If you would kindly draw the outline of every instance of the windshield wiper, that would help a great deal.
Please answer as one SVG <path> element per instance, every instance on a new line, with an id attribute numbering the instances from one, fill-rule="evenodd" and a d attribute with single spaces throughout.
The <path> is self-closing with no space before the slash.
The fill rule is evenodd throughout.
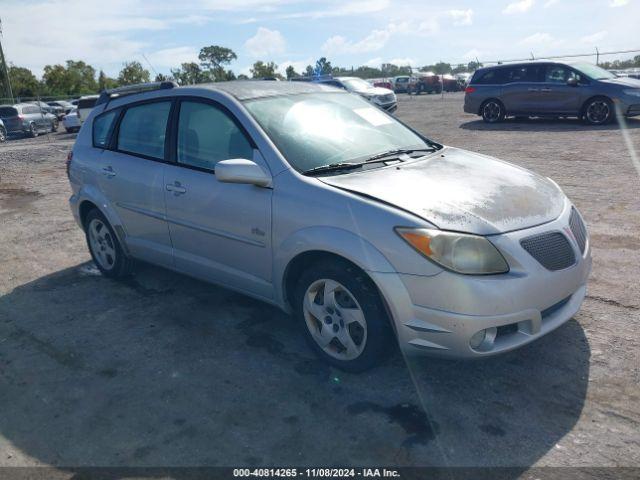
<path id="1" fill-rule="evenodd" d="M 347 170 L 351 170 L 362 167 L 363 163 L 357 163 L 342 162 L 338 163 L 330 164 L 316 167 L 301 172 L 306 175 L 313 175 L 319 173 L 324 173 L 336 171 Z"/>
<path id="2" fill-rule="evenodd" d="M 389 157 L 396 156 L 403 154 L 410 154 L 416 152 L 431 152 L 436 150 L 435 146 L 434 148 L 427 148 L 405 149 L 395 149 L 386 151 L 372 156 L 367 159 L 365 163 L 376 161 L 380 159 Z"/>

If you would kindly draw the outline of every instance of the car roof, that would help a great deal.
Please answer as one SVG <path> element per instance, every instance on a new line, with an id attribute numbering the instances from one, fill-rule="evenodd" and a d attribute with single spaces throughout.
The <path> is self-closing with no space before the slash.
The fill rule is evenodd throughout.
<path id="1" fill-rule="evenodd" d="M 263 80 L 236 80 L 238 81 L 219 82 L 178 88 L 197 88 L 220 91 L 224 92 L 232 96 L 241 101 L 274 96 L 281 96 L 321 92 L 336 92 L 336 89 L 319 83 L 308 82 L 273 81 Z"/>
<path id="2" fill-rule="evenodd" d="M 476 70 L 476 71 L 483 70 L 487 70 L 499 68 L 506 68 L 524 66 L 542 64 L 550 64 L 567 65 L 571 66 L 577 63 L 584 63 L 577 61 L 567 61 L 547 60 L 542 59 L 538 60 L 524 61 L 517 62 L 507 63 L 489 66 L 483 67 Z"/>

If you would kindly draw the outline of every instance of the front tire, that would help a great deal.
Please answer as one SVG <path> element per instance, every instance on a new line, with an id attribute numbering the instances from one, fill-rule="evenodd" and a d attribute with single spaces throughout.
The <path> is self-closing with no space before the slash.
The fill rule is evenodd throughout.
<path id="1" fill-rule="evenodd" d="M 483 120 L 487 123 L 495 123 L 503 121 L 505 117 L 505 111 L 504 107 L 500 101 L 495 99 L 489 99 L 482 105 L 481 109 L 481 113 Z"/>
<path id="2" fill-rule="evenodd" d="M 127 276 L 132 272 L 133 264 L 133 260 L 126 256 L 112 227 L 102 213 L 98 209 L 93 209 L 87 215 L 84 222 L 86 239 L 92 257 L 95 264 L 103 275 L 110 278 L 123 278 Z"/>
<path id="3" fill-rule="evenodd" d="M 56 119 L 52 121 L 51 128 L 51 133 L 53 133 L 57 132 L 59 125 L 59 121 Z"/>
<path id="4" fill-rule="evenodd" d="M 587 101 L 583 109 L 583 115 L 584 121 L 590 125 L 604 125 L 609 123 L 612 121 L 614 114 L 614 107 L 612 102 L 608 98 L 602 97 L 597 97 Z"/>
<path id="5" fill-rule="evenodd" d="M 295 314 L 302 327 L 306 339 L 313 351 L 326 362 L 340 369 L 351 372 L 359 372 L 372 368 L 384 357 L 393 337 L 385 309 L 377 289 L 368 276 L 361 270 L 349 263 L 336 261 L 315 264 L 301 275 L 295 295 Z"/>
<path id="6" fill-rule="evenodd" d="M 0 127 L 0 143 L 1 143 L 5 142 L 7 138 L 7 134 L 5 129 L 3 128 L 5 127 Z"/>

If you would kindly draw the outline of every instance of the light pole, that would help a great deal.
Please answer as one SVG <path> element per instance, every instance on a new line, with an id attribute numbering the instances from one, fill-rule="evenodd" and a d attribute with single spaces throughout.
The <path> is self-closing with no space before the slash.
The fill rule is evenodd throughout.
<path id="1" fill-rule="evenodd" d="M 5 59 L 2 47 L 1 40 L 0 41 L 0 67 L 4 73 L 7 87 L 10 99 L 12 104 L 14 101 L 9 75 L 9 71 Z M 2 37 L 2 22 L 0 18 L 0 40 Z"/>

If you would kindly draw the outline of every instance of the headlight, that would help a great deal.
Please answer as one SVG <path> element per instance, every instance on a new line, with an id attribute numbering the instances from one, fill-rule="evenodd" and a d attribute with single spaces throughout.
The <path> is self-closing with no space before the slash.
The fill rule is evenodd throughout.
<path id="1" fill-rule="evenodd" d="M 410 245 L 421 254 L 447 269 L 464 274 L 494 274 L 505 273 L 509 271 L 507 262 L 494 245 L 486 238 L 482 236 L 422 228 L 396 228 L 396 232 Z"/>
<path id="2" fill-rule="evenodd" d="M 623 93 L 627 95 L 633 96 L 640 97 L 640 89 L 626 89 L 628 90 L 623 90 Z"/>

